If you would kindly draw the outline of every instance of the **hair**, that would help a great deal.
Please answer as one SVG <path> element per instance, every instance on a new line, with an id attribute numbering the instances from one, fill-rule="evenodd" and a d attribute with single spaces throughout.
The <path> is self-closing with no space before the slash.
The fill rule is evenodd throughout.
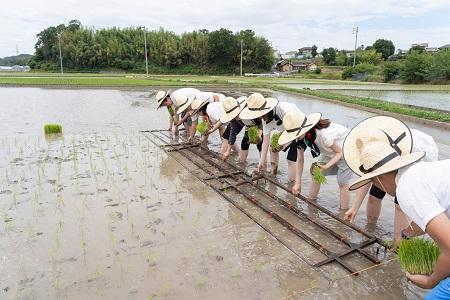
<path id="1" fill-rule="evenodd" d="M 208 104 L 205 104 L 205 105 L 201 107 L 199 111 L 200 111 L 205 114 L 206 114 L 206 112 Z"/>
<path id="2" fill-rule="evenodd" d="M 328 128 L 329 127 L 331 123 L 330 119 L 320 119 L 318 123 L 314 126 L 314 128 L 320 130 L 326 128 Z"/>

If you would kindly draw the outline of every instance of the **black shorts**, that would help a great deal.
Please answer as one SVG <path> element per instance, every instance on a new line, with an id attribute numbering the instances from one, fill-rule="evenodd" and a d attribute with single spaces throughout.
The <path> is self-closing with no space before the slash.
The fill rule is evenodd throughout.
<path id="1" fill-rule="evenodd" d="M 296 141 L 293 141 L 288 147 L 283 150 L 284 152 L 288 151 L 287 156 L 287 160 L 291 161 L 296 162 L 297 158 L 297 145 Z"/>
<path id="2" fill-rule="evenodd" d="M 245 150 L 244 151 L 248 150 L 250 146 L 249 141 L 247 128 L 242 139 L 241 144 L 241 150 Z M 260 153 L 262 149 L 262 137 L 260 141 L 257 145 L 257 148 Z"/>
<path id="3" fill-rule="evenodd" d="M 372 184 L 369 194 L 374 197 L 380 200 L 382 200 L 386 194 L 386 192 L 380 189 L 374 185 Z M 394 198 L 394 203 L 397 204 L 398 204 L 397 197 Z"/>
<path id="4" fill-rule="evenodd" d="M 226 128 L 222 136 L 222 138 L 223 138 L 228 141 L 230 137 L 231 130 L 230 127 L 230 122 L 226 127 Z"/>

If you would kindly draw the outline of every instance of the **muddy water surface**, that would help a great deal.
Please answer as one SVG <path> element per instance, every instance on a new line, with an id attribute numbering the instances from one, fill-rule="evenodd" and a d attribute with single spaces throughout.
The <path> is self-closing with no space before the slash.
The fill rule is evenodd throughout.
<path id="1" fill-rule="evenodd" d="M 423 292 L 407 283 L 394 257 L 385 254 L 386 265 L 364 271 L 359 277 L 353 277 L 337 265 L 332 264 L 319 269 L 310 267 L 306 258 L 321 259 L 317 252 L 248 203 L 241 203 L 299 252 L 295 255 L 242 213 L 195 178 L 181 165 L 140 134 L 138 130 L 166 127 L 168 120 L 165 111 L 156 111 L 150 91 L 30 89 L 1 88 L 0 117 L 2 124 L 0 139 L 0 255 L 1 299 L 40 299 L 57 298 L 80 299 L 104 298 L 115 299 L 277 299 L 315 298 L 320 299 L 377 298 L 396 299 L 420 297 Z M 328 106 L 317 101 L 275 93 L 282 100 L 294 101 L 306 112 L 322 107 L 323 112 L 336 114 L 342 124 L 350 125 L 365 117 L 366 113 Z M 386 199 L 380 223 L 374 228 L 366 228 L 387 239 L 392 233 L 393 203 Z M 335 180 L 331 178 L 320 194 L 318 202 L 339 214 Z M 42 124 L 51 122 L 63 124 L 64 136 L 49 138 L 42 136 Z M 285 159 L 282 153 L 279 180 L 286 181 Z M 252 150 L 247 168 L 252 169 L 257 161 L 257 152 Z M 317 214 L 326 225 L 339 228 L 334 221 L 326 216 Z M 305 224 L 305 230 L 319 239 L 323 237 Z M 369 266 L 355 257 L 355 265 L 362 269 Z M 236 95 L 248 92 L 241 90 L 224 91 L 224 93 Z M 365 227 L 365 213 L 361 212 L 358 224 Z M 216 137 L 210 145 L 213 150 L 218 148 Z M 305 175 L 304 191 L 310 178 Z M 278 190 L 279 197 L 288 197 Z"/>

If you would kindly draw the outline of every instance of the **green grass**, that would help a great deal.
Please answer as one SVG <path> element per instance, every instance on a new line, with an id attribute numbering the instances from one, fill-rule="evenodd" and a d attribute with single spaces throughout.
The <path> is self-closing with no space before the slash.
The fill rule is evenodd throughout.
<path id="1" fill-rule="evenodd" d="M 432 274 L 438 257 L 440 253 L 440 251 L 438 247 L 434 241 L 417 238 L 407 240 L 402 240 L 399 246 L 398 251 L 398 255 L 399 261 L 403 269 L 412 274 L 417 274 L 428 275 Z"/>
<path id="2" fill-rule="evenodd" d="M 208 129 L 208 126 L 206 122 L 202 121 L 203 122 L 199 122 L 197 126 L 197 130 L 200 134 L 204 134 Z"/>
<path id="3" fill-rule="evenodd" d="M 282 149 L 282 145 L 278 145 L 280 144 L 278 142 L 281 135 L 281 133 L 280 132 L 276 132 L 272 135 L 271 139 L 270 144 L 271 149 L 275 152 L 278 152 Z"/>
<path id="4" fill-rule="evenodd" d="M 249 143 L 252 144 L 257 144 L 260 142 L 261 138 L 259 129 L 257 126 L 253 126 L 248 128 L 248 133 Z"/>
<path id="5" fill-rule="evenodd" d="M 317 163 L 313 163 L 311 167 L 311 172 L 313 180 L 317 182 L 322 185 L 323 184 L 327 184 L 327 180 L 321 169 L 318 165 Z"/>
<path id="6" fill-rule="evenodd" d="M 45 124 L 44 126 L 44 130 L 45 134 L 58 134 L 62 133 L 62 126 L 58 124 Z"/>

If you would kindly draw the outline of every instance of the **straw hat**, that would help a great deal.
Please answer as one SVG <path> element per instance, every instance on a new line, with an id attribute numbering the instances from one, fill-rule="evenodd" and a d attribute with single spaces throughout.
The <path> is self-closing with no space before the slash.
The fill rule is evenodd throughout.
<path id="1" fill-rule="evenodd" d="M 258 93 L 254 93 L 249 96 L 247 100 L 247 106 L 243 109 L 239 115 L 240 118 L 244 120 L 249 120 L 258 118 L 266 114 L 275 108 L 278 103 L 278 100 L 274 98 L 264 98 L 263 94 Z"/>
<path id="2" fill-rule="evenodd" d="M 192 111 L 191 115 L 193 115 L 197 113 L 202 107 L 209 103 L 209 99 L 207 99 L 195 98 L 191 104 Z"/>
<path id="3" fill-rule="evenodd" d="M 222 103 L 224 109 L 224 113 L 221 115 L 220 120 L 223 124 L 229 122 L 238 116 L 239 114 L 244 108 L 246 104 L 245 103 L 247 99 L 248 98 L 244 96 L 236 99 L 232 97 L 227 97 Z"/>
<path id="4" fill-rule="evenodd" d="M 160 90 L 160 91 L 157 92 L 155 98 L 158 103 L 157 109 L 160 108 L 160 107 L 165 99 L 170 94 L 171 90 L 165 91 Z"/>
<path id="5" fill-rule="evenodd" d="M 368 136 L 377 136 L 378 139 L 389 143 L 394 150 L 400 155 L 410 154 L 412 150 L 413 142 L 410 130 L 406 124 L 396 118 L 385 116 L 374 116 L 362 121 L 351 130 L 344 141 L 343 152 L 344 159 L 359 157 L 358 155 L 359 151 L 356 146 L 356 141 L 359 137 Z M 363 175 L 359 168 L 361 164 L 361 162 L 354 159 L 349 159 L 347 163 L 353 172 L 360 176 Z"/>
<path id="6" fill-rule="evenodd" d="M 287 112 L 283 119 L 283 124 L 285 131 L 281 135 L 278 142 L 281 146 L 282 145 L 286 144 L 300 137 L 301 137 L 314 127 L 320 120 L 321 116 L 321 113 L 314 113 L 307 115 L 300 111 L 295 112 Z"/>
<path id="7" fill-rule="evenodd" d="M 195 98 L 195 96 L 193 96 L 187 97 L 183 95 L 180 95 L 175 97 L 175 100 L 177 103 L 178 108 L 176 114 L 180 114 L 182 113 L 191 105 Z"/>
<path id="8" fill-rule="evenodd" d="M 382 135 L 377 134 L 374 132 L 369 132 L 369 135 L 363 135 L 356 137 L 355 144 L 344 143 L 344 148 L 348 147 L 355 148 L 354 155 L 345 157 L 346 164 L 353 166 L 359 164 L 358 170 L 361 177 L 350 185 L 350 190 L 355 190 L 369 183 L 374 177 L 394 171 L 418 161 L 426 154 L 423 152 L 417 152 L 409 154 L 400 155 L 389 143 Z"/>

